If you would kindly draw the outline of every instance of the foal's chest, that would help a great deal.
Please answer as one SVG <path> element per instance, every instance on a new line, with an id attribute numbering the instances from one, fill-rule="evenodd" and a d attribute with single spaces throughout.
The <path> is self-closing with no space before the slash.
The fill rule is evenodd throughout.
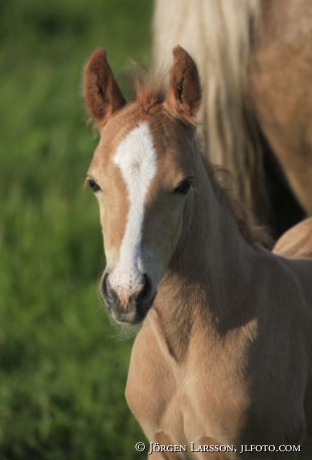
<path id="1" fill-rule="evenodd" d="M 168 458 L 164 457 L 157 457 L 158 445 L 183 446 L 176 457 L 169 458 L 197 459 L 206 458 L 207 446 L 217 446 L 210 449 L 231 449 L 234 443 L 238 441 L 238 434 L 241 428 L 244 417 L 246 402 L 243 392 L 238 390 L 235 385 L 231 388 L 225 370 L 216 376 L 216 370 L 209 367 L 209 360 L 205 359 L 182 365 L 176 362 L 166 349 L 165 344 L 160 342 L 150 327 L 144 327 L 137 337 L 133 348 L 126 391 L 126 396 L 130 409 L 139 422 L 147 437 L 151 441 L 150 449 L 156 448 L 155 458 Z M 216 458 L 220 459 L 233 458 L 231 453 L 225 456 L 220 452 L 218 457 L 208 456 L 212 459 Z"/>

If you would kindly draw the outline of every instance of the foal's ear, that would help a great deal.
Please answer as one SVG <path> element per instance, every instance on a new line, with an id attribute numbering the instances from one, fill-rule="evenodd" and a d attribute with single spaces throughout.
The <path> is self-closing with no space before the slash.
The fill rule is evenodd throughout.
<path id="1" fill-rule="evenodd" d="M 170 82 L 168 95 L 165 104 L 167 109 L 186 122 L 191 124 L 195 124 L 197 111 L 198 111 L 201 99 L 201 90 L 199 77 L 197 68 L 195 63 L 189 54 L 181 47 L 177 46 L 173 51 L 173 56 L 174 58 L 170 73 Z"/>
<path id="2" fill-rule="evenodd" d="M 84 95 L 87 108 L 92 118 L 98 123 L 105 124 L 110 116 L 117 110 L 125 105 L 125 100 L 114 77 L 113 73 L 107 61 L 106 52 L 104 49 L 99 48 L 93 52 L 86 64 L 84 75 Z"/>

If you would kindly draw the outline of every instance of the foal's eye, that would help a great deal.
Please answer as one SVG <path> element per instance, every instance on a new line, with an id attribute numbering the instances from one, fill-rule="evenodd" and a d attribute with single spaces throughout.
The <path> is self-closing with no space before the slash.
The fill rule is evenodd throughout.
<path id="1" fill-rule="evenodd" d="M 183 179 L 174 190 L 175 195 L 176 194 L 179 194 L 186 195 L 188 192 L 191 186 L 193 185 L 194 181 L 193 177 L 188 177 L 184 179 Z"/>
<path id="2" fill-rule="evenodd" d="M 93 191 L 95 193 L 99 191 L 101 191 L 101 189 L 99 185 L 92 179 L 91 178 L 87 178 L 86 181 L 86 183 Z"/>

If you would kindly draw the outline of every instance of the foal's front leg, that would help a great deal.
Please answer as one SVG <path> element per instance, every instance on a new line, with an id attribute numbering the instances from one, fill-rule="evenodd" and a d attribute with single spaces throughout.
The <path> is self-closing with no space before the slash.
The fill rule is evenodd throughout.
<path id="1" fill-rule="evenodd" d="M 148 455 L 147 459 L 150 460 L 186 460 L 189 458 L 185 456 L 180 456 L 184 454 L 180 454 L 176 452 L 154 452 L 150 455 Z"/>
<path id="2" fill-rule="evenodd" d="M 175 444 L 165 432 L 160 431 L 155 434 L 152 444 L 153 451 L 152 454 L 148 455 L 148 459 L 155 460 L 188 460 L 187 452 L 172 452 L 167 450 L 168 446 L 172 446 L 170 450 L 172 449 Z"/>

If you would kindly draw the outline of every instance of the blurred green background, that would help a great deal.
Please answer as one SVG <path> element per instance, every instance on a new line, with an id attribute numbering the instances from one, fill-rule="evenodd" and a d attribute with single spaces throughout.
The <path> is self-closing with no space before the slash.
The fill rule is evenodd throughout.
<path id="1" fill-rule="evenodd" d="M 85 175 L 97 138 L 87 124 L 81 93 L 83 65 L 90 53 L 100 45 L 107 49 L 111 65 L 117 74 L 126 68 L 129 56 L 140 63 L 146 63 L 151 54 L 150 35 L 153 2 L 146 0 L 46 0 L 2 0 L 0 4 L 0 133 L 1 151 L 0 176 L 1 204 L 0 231 L 0 459 L 29 460 L 43 459 L 62 460 L 141 459 L 147 455 L 135 453 L 134 443 L 145 439 L 125 403 L 124 391 L 132 341 L 122 342 L 109 322 L 97 292 L 98 279 L 104 266 L 104 259 L 97 205 L 91 191 L 82 189 Z"/>

